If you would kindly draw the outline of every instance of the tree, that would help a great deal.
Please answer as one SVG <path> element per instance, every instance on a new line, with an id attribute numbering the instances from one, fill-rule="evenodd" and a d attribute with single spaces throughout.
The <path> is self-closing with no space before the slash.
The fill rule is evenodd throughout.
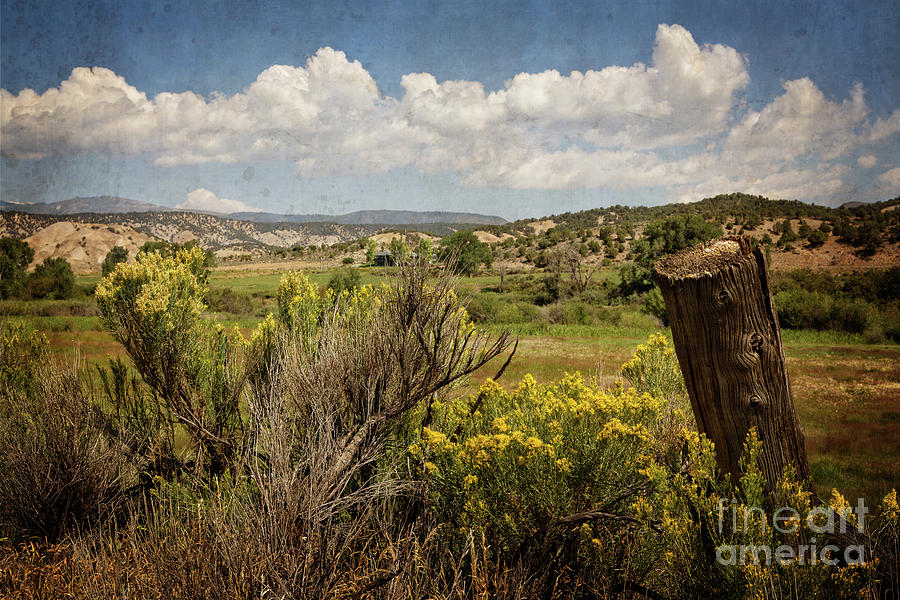
<path id="1" fill-rule="evenodd" d="M 823 245 L 828 238 L 828 234 L 820 230 L 816 230 L 811 232 L 808 236 L 809 247 L 815 248 Z"/>
<path id="2" fill-rule="evenodd" d="M 430 263 L 433 257 L 433 245 L 431 239 L 423 236 L 419 241 L 416 249 L 417 257 L 426 264 Z"/>
<path id="3" fill-rule="evenodd" d="M 37 266 L 29 278 L 28 285 L 32 298 L 67 299 L 75 296 L 75 277 L 70 265 L 64 258 L 46 258 L 43 263 Z"/>
<path id="4" fill-rule="evenodd" d="M 795 233 L 789 219 L 784 219 L 780 228 L 782 232 L 781 238 L 779 240 L 779 245 L 784 246 L 800 239 L 796 232 Z"/>
<path id="5" fill-rule="evenodd" d="M 114 270 L 117 264 L 127 262 L 128 256 L 128 252 L 125 248 L 118 246 L 114 246 L 107 254 L 102 264 L 102 275 L 105 276 Z"/>
<path id="6" fill-rule="evenodd" d="M 634 265 L 625 265 L 620 272 L 622 282 L 619 287 L 619 295 L 625 296 L 635 293 L 643 293 L 654 287 L 651 270 L 654 263 L 660 258 L 696 244 L 722 235 L 722 229 L 719 225 L 707 222 L 703 217 L 695 214 L 673 216 L 663 220 L 653 221 L 646 227 L 642 239 L 631 243 L 635 256 Z"/>
<path id="7" fill-rule="evenodd" d="M 563 286 L 563 272 L 568 273 L 570 290 L 573 295 L 579 295 L 586 290 L 597 268 L 586 264 L 582 255 L 571 247 L 552 252 L 548 260 L 552 274 L 556 281 L 555 288 L 560 291 Z"/>
<path id="8" fill-rule="evenodd" d="M 442 239 L 439 256 L 454 272 L 472 276 L 479 271 L 481 263 L 489 267 L 492 263 L 492 256 L 488 245 L 480 241 L 473 232 L 468 230 L 454 233 Z"/>
<path id="9" fill-rule="evenodd" d="M 411 253 L 409 248 L 401 238 L 393 238 L 390 243 L 389 248 L 394 264 L 402 264 L 408 261 Z"/>
<path id="10" fill-rule="evenodd" d="M 35 251 L 25 242 L 14 238 L 6 237 L 0 240 L 0 299 L 7 299 L 20 296 L 24 293 L 26 278 L 26 269 L 33 259 Z"/>
<path id="11" fill-rule="evenodd" d="M 373 240 L 369 240 L 367 244 L 366 251 L 365 259 L 367 264 L 373 264 L 377 250 L 377 243 Z"/>
<path id="12" fill-rule="evenodd" d="M 156 252 L 164 256 L 170 256 L 174 255 L 174 248 L 178 246 L 177 244 L 173 244 L 165 241 L 157 240 L 146 241 L 139 249 L 138 254 L 147 254 Z"/>
<path id="13" fill-rule="evenodd" d="M 867 220 L 857 228 L 854 243 L 857 246 L 862 248 L 860 253 L 866 256 L 872 256 L 883 243 L 883 239 L 877 225 L 872 220 Z"/>

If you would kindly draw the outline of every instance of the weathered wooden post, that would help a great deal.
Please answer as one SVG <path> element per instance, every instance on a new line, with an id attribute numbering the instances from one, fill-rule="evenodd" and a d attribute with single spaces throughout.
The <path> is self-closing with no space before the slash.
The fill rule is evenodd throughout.
<path id="1" fill-rule="evenodd" d="M 739 462 L 748 431 L 755 426 L 762 444 L 760 466 L 770 491 L 788 464 L 795 466 L 798 477 L 811 483 L 811 472 L 787 374 L 780 330 L 773 302 L 764 255 L 760 248 L 752 249 L 748 238 L 726 238 L 705 243 L 662 258 L 654 268 L 670 319 L 675 347 L 699 430 L 714 442 L 718 466 L 736 481 L 740 475 Z"/>

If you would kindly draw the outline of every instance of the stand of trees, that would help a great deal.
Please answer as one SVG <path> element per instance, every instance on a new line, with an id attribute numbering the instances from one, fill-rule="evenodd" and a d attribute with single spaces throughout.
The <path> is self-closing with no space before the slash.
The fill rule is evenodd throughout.
<path id="1" fill-rule="evenodd" d="M 493 259 L 489 246 L 478 239 L 473 232 L 468 230 L 454 233 L 442 239 L 438 254 L 439 259 L 445 261 L 454 272 L 471 276 L 477 273 L 481 265 L 491 266 Z"/>
<path id="2" fill-rule="evenodd" d="M 42 263 L 37 265 L 31 274 L 26 272 L 34 257 L 34 250 L 23 241 L 12 238 L 1 238 L 0 243 L 0 299 L 66 299 L 74 297 L 77 291 L 74 275 L 68 262 L 62 258 L 46 258 Z"/>

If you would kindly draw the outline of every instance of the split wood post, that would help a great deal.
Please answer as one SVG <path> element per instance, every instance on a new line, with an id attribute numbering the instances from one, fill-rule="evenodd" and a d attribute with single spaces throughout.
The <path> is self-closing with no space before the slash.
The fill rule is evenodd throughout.
<path id="1" fill-rule="evenodd" d="M 655 267 L 655 276 L 663 295 L 670 320 L 675 348 L 699 429 L 714 443 L 718 466 L 736 482 L 741 475 L 739 464 L 748 431 L 755 426 L 761 443 L 759 465 L 770 492 L 788 465 L 793 465 L 799 478 L 812 485 L 804 439 L 795 409 L 785 362 L 780 329 L 772 297 L 764 255 L 760 248 L 752 249 L 749 239 L 742 237 L 716 240 L 692 247 L 659 260 Z"/>

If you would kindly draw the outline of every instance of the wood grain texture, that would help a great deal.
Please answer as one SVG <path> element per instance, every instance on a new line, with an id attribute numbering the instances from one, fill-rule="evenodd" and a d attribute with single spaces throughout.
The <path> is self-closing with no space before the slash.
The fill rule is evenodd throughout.
<path id="1" fill-rule="evenodd" d="M 798 476 L 811 484 L 811 475 L 803 436 L 795 409 L 785 361 L 780 330 L 770 288 L 764 255 L 759 248 L 752 249 L 748 238 L 725 238 L 690 248 L 662 259 L 656 265 L 655 274 L 669 313 L 675 347 L 699 429 L 714 443 L 719 467 L 736 481 L 740 474 L 739 463 L 748 431 L 755 426 L 762 444 L 759 463 L 770 491 L 788 465 L 793 465 Z"/>

